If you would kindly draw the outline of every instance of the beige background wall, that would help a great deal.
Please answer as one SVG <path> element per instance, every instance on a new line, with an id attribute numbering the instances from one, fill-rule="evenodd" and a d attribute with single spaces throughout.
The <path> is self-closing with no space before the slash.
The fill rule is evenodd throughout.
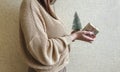
<path id="1" fill-rule="evenodd" d="M 97 36 L 96 40 L 91 44 L 85 42 L 79 41 L 74 42 L 71 46 L 72 48 L 71 54 L 70 55 L 70 59 L 71 57 L 70 63 L 68 66 L 68 72 L 120 72 L 120 26 L 120 0 L 58 0 L 54 6 L 55 6 L 55 10 L 58 15 L 64 22 L 69 32 L 71 31 L 71 29 L 73 18 L 74 12 L 77 11 L 80 17 L 81 21 L 84 27 L 88 22 L 94 23 L 93 24 L 99 28 L 100 32 Z M 21 57 L 18 53 L 18 51 L 20 47 L 18 36 L 18 20 L 19 8 L 21 1 L 22 0 L 0 0 L 0 72 L 27 72 L 26 69 L 27 71 L 26 65 L 22 62 Z"/>
<path id="2" fill-rule="evenodd" d="M 0 0 L 0 72 L 28 72 L 24 70 L 26 70 L 26 67 L 21 60 L 19 53 L 18 55 L 18 50 L 20 47 L 20 45 L 18 39 L 18 12 L 20 4 L 20 1 L 22 0 Z"/>

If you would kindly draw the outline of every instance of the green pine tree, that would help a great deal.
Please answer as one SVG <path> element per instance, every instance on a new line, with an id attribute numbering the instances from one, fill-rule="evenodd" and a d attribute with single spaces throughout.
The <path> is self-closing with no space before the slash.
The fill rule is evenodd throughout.
<path id="1" fill-rule="evenodd" d="M 82 29 L 82 26 L 78 15 L 76 11 L 74 15 L 73 26 L 72 27 L 73 31 L 77 31 Z"/>

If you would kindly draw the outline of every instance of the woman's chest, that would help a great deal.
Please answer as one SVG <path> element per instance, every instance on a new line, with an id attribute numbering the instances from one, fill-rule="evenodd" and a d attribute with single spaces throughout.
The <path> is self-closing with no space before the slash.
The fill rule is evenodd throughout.
<path id="1" fill-rule="evenodd" d="M 61 21 L 57 20 L 50 20 L 52 21 L 47 21 L 46 23 L 46 27 L 47 31 L 46 29 L 48 37 L 51 38 L 59 37 L 63 36 L 67 34 L 67 32 L 65 28 L 65 27 Z"/>

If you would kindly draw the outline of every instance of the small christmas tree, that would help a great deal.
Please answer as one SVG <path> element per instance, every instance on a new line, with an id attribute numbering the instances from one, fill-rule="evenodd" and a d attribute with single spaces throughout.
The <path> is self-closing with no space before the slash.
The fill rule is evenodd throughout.
<path id="1" fill-rule="evenodd" d="M 82 26 L 78 15 L 76 11 L 74 15 L 73 26 L 72 27 L 73 31 L 77 31 L 82 29 Z"/>

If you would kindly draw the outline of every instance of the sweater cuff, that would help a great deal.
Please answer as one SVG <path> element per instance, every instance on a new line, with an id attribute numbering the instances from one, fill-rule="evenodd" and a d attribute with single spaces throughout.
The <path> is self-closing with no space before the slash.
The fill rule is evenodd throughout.
<path id="1" fill-rule="evenodd" d="M 70 35 L 66 35 L 65 38 L 66 42 L 68 45 L 72 43 L 73 42 L 71 36 Z"/>

